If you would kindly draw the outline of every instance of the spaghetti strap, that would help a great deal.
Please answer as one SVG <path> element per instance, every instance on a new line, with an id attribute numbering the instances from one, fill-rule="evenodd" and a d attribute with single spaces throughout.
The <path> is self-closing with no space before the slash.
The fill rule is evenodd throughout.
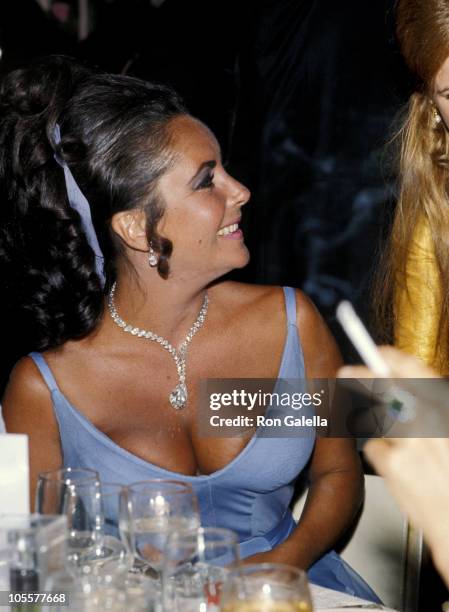
<path id="1" fill-rule="evenodd" d="M 46 383 L 50 391 L 54 391 L 59 390 L 59 388 L 49 366 L 46 361 L 42 354 L 37 352 L 31 352 L 28 356 L 34 361 Z"/>
<path id="2" fill-rule="evenodd" d="M 285 298 L 287 319 L 288 325 L 292 325 L 297 326 L 296 307 L 296 300 L 295 289 L 291 287 L 283 287 L 284 294 Z"/>

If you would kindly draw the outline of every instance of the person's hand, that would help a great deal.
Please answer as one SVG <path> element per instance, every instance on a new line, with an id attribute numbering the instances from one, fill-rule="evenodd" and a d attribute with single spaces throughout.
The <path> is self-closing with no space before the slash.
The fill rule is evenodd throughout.
<path id="1" fill-rule="evenodd" d="M 443 533 L 449 533 L 449 440 L 445 438 L 397 438 L 395 439 L 375 439 L 368 442 L 364 450 L 366 456 L 379 475 L 385 478 L 389 487 L 402 509 L 410 518 L 414 525 L 424 530 L 427 535 L 428 539 L 434 540 Z"/>
<path id="2" fill-rule="evenodd" d="M 437 514 L 446 497 L 449 511 L 449 440 L 445 438 L 391 438 L 370 440 L 365 446 L 365 454 L 378 473 L 386 479 L 388 485 L 404 511 L 416 526 L 422 528 L 427 534 L 428 538 L 434 537 Z M 419 360 L 392 347 L 388 346 L 379 348 L 381 354 L 391 371 L 391 376 L 395 378 L 437 378 L 438 374 L 426 366 Z M 365 366 L 345 366 L 338 371 L 338 378 L 375 378 L 374 373 Z M 438 518 L 445 519 L 441 511 Z M 442 524 L 449 523 L 446 519 Z"/>
<path id="3" fill-rule="evenodd" d="M 364 451 L 367 458 L 380 476 L 384 477 L 388 487 L 403 511 L 410 519 L 413 525 L 423 530 L 424 536 L 432 551 L 435 563 L 446 582 L 449 586 L 449 438 L 393 438 L 391 439 L 372 439 L 366 445 Z M 380 351 L 391 371 L 391 378 L 437 378 L 438 374 L 417 359 L 391 347 L 381 347 Z M 372 378 L 376 375 L 365 366 L 346 366 L 338 371 L 339 378 Z"/>
<path id="4" fill-rule="evenodd" d="M 392 378 L 435 378 L 440 376 L 417 358 L 402 352 L 390 346 L 379 347 L 380 352 L 390 369 Z M 373 378 L 377 376 L 366 366 L 345 366 L 340 368 L 337 374 L 338 378 Z"/>
<path id="5" fill-rule="evenodd" d="M 449 586 L 449 438 L 402 438 L 400 439 L 377 439 L 369 441 L 365 447 L 365 454 L 378 473 L 385 478 L 388 487 L 401 508 L 415 526 L 423 530 L 424 536 L 432 551 L 435 563 L 446 582 Z"/>

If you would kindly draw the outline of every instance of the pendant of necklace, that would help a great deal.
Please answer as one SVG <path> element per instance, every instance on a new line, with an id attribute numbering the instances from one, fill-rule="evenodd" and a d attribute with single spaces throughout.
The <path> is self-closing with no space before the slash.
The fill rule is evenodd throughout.
<path id="1" fill-rule="evenodd" d="M 179 381 L 177 385 L 169 394 L 169 400 L 172 407 L 177 410 L 184 408 L 187 402 L 188 396 L 186 384 L 186 359 L 188 347 L 193 337 L 203 325 L 206 317 L 209 300 L 206 292 L 202 306 L 196 320 L 188 332 L 184 340 L 177 351 L 165 338 L 152 332 L 132 326 L 123 320 L 118 313 L 115 305 L 114 298 L 116 287 L 116 283 L 114 283 L 110 291 L 108 299 L 108 307 L 110 315 L 115 324 L 124 331 L 134 336 L 156 342 L 163 348 L 169 352 L 175 363 L 178 375 Z"/>

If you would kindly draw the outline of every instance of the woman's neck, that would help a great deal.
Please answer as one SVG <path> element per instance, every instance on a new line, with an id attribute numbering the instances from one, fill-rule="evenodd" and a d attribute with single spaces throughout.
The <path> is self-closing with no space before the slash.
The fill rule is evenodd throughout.
<path id="1" fill-rule="evenodd" d="M 162 279 L 158 276 L 145 283 L 133 276 L 121 274 L 118 278 L 114 295 L 115 308 L 122 319 L 132 326 L 151 331 L 167 339 L 176 346 L 185 339 L 185 335 L 196 320 L 204 301 L 207 287 L 201 283 L 197 283 L 167 280 Z"/>

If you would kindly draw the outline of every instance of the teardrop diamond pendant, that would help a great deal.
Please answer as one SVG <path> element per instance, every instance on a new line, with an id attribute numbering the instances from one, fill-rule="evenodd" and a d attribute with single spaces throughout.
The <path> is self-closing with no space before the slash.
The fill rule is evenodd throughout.
<path id="1" fill-rule="evenodd" d="M 187 402 L 188 395 L 186 385 L 183 383 L 179 383 L 171 393 L 170 392 L 169 399 L 171 404 L 174 409 L 179 410 L 183 408 Z"/>
<path id="2" fill-rule="evenodd" d="M 109 293 L 108 306 L 111 317 L 115 324 L 124 331 L 139 338 L 143 338 L 157 343 L 163 348 L 169 352 L 175 363 L 179 379 L 178 385 L 173 389 L 169 395 L 169 400 L 172 407 L 177 410 L 183 409 L 187 402 L 188 397 L 187 388 L 185 383 L 186 361 L 186 356 L 188 347 L 193 337 L 203 325 L 206 317 L 208 306 L 208 296 L 206 292 L 201 309 L 195 322 L 190 329 L 184 341 L 177 350 L 164 338 L 150 331 L 134 327 L 123 320 L 118 313 L 114 301 L 114 295 L 116 288 L 116 283 L 114 283 Z"/>

